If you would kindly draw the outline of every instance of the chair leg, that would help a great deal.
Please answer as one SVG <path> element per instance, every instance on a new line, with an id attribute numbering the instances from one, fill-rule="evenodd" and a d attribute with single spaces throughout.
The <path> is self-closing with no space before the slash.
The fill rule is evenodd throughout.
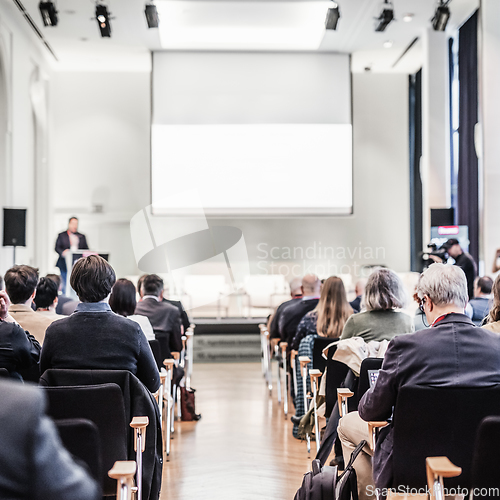
<path id="1" fill-rule="evenodd" d="M 142 500 L 142 474 L 143 470 L 142 463 L 142 455 L 145 449 L 146 437 L 146 429 L 149 423 L 149 418 L 147 417 L 134 417 L 130 425 L 134 430 L 134 449 L 136 453 L 136 461 L 137 467 L 136 478 L 137 492 L 138 498 Z"/>
<path id="2" fill-rule="evenodd" d="M 316 378 L 315 378 L 311 380 L 313 387 L 313 396 L 314 414 L 315 430 L 316 438 L 316 442 L 317 452 L 319 452 L 320 444 L 320 431 L 318 423 L 317 407 L 317 403 L 316 399 L 317 395 L 317 382 Z"/>
<path id="3" fill-rule="evenodd" d="M 182 416 L 181 401 L 181 388 L 179 387 L 177 387 L 177 393 L 176 397 L 177 403 L 177 416 L 178 420 L 181 420 Z"/>
<path id="4" fill-rule="evenodd" d="M 173 435 L 175 432 L 174 426 L 175 416 L 175 407 L 177 399 L 177 385 L 175 384 L 173 385 L 172 398 L 171 421 L 171 434 Z"/>
<path id="5" fill-rule="evenodd" d="M 281 343 L 282 356 L 283 364 L 284 382 L 283 387 L 284 413 L 285 419 L 287 419 L 288 411 L 288 379 L 287 364 L 286 353 L 287 343 Z"/>
<path id="6" fill-rule="evenodd" d="M 275 344 L 275 354 L 277 365 L 277 388 L 278 398 L 278 402 L 280 405 L 282 400 L 281 387 L 281 371 L 279 359 L 278 357 L 279 353 L 279 346 Z"/>

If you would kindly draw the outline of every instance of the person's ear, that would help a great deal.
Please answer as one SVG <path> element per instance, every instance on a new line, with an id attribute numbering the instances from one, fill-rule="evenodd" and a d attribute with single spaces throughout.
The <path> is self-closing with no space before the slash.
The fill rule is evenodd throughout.
<path id="1" fill-rule="evenodd" d="M 427 296 L 426 297 L 425 295 L 428 306 L 429 312 L 432 312 L 434 307 L 433 301 Z"/>

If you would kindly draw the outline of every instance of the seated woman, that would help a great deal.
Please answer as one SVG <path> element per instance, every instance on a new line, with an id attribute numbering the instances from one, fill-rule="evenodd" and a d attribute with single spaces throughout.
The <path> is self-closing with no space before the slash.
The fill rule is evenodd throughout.
<path id="1" fill-rule="evenodd" d="M 500 274 L 495 278 L 492 289 L 493 297 L 493 303 L 488 315 L 485 319 L 485 323 L 482 327 L 494 332 L 500 334 Z"/>
<path id="2" fill-rule="evenodd" d="M 134 285 L 129 279 L 118 279 L 114 285 L 109 300 L 109 306 L 111 307 L 112 311 L 121 316 L 127 317 L 129 319 L 138 323 L 142 330 L 148 340 L 155 340 L 155 337 L 153 329 L 148 317 L 134 314 L 137 303 L 136 295 L 137 293 Z"/>
<path id="3" fill-rule="evenodd" d="M 374 341 L 389 340 L 398 335 L 414 332 L 413 319 L 407 314 L 396 310 L 404 307 L 406 300 L 405 293 L 402 281 L 394 271 L 383 268 L 375 271 L 369 276 L 365 290 L 364 301 L 364 306 L 366 310 L 350 317 L 345 325 L 341 336 L 341 340 L 353 337 L 361 337 L 365 342 Z"/>
<path id="4" fill-rule="evenodd" d="M 77 260 L 71 275 L 70 284 L 77 294 L 81 302 L 71 316 L 53 323 L 47 330 L 41 357 L 41 373 L 50 368 L 83 369 L 128 370 L 138 377 L 152 393 L 159 389 L 160 381 L 158 369 L 146 337 L 137 323 L 121 316 L 114 314 L 106 301 L 116 280 L 114 270 L 106 260 L 95 254 Z"/>
<path id="5" fill-rule="evenodd" d="M 312 361 L 314 341 L 318 336 L 331 338 L 332 341 L 339 338 L 347 320 L 353 314 L 353 310 L 348 301 L 343 281 L 338 277 L 333 276 L 327 279 L 323 285 L 320 298 L 318 304 L 314 310 L 306 314 L 297 327 L 297 332 L 292 345 L 292 349 L 299 341 L 298 356 L 308 356 Z M 295 397 L 295 405 L 296 415 L 293 420 L 295 425 L 305 412 L 303 397 L 303 386 L 298 358 L 296 356 L 297 378 L 297 393 Z M 307 375 L 307 390 L 310 391 L 310 379 Z M 294 435 L 296 438 L 297 425 L 294 426 Z M 308 372 L 312 367 L 312 363 L 308 363 Z"/>

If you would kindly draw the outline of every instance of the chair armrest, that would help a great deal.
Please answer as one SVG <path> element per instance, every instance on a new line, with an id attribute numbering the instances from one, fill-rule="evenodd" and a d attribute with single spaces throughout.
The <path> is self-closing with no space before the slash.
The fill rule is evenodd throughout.
<path id="1" fill-rule="evenodd" d="M 167 373 L 168 374 L 169 374 L 171 380 L 173 377 L 173 368 L 175 364 L 175 360 L 173 359 L 165 359 L 163 362 L 164 366 L 166 367 Z"/>
<path id="2" fill-rule="evenodd" d="M 311 362 L 311 359 L 307 356 L 299 356 L 299 360 L 301 373 L 301 376 L 305 376 L 305 372 L 304 371 L 309 363 Z"/>
<path id="3" fill-rule="evenodd" d="M 369 446 L 372 451 L 375 449 L 376 437 L 377 430 L 381 428 L 388 426 L 388 422 L 384 421 L 370 421 L 372 422 L 368 422 L 369 437 L 368 442 Z"/>
<path id="4" fill-rule="evenodd" d="M 172 356 L 175 361 L 179 361 L 180 359 L 180 352 L 171 352 Z"/>
<path id="5" fill-rule="evenodd" d="M 462 471 L 461 467 L 456 466 L 446 457 L 426 457 L 426 469 L 428 486 L 431 500 L 444 499 L 444 491 L 443 478 L 458 477 Z"/>
<path id="6" fill-rule="evenodd" d="M 338 406 L 340 417 L 341 417 L 345 416 L 348 412 L 347 405 L 347 399 L 353 396 L 354 394 L 353 392 L 346 388 L 339 388 L 337 389 L 338 399 Z"/>
<path id="7" fill-rule="evenodd" d="M 311 369 L 309 372 L 309 374 L 312 382 L 313 380 L 317 383 L 319 378 L 322 376 L 322 372 L 318 369 Z"/>
<path id="8" fill-rule="evenodd" d="M 297 358 L 298 352 L 297 350 L 292 350 L 291 353 L 290 362 L 291 360 L 292 366 L 293 366 L 296 356 Z"/>
<path id="9" fill-rule="evenodd" d="M 137 437 L 138 433 L 142 433 L 142 440 L 141 451 L 143 452 L 145 451 L 146 435 L 146 429 L 149 424 L 149 419 L 146 415 L 141 417 L 134 417 L 129 425 L 134 429 L 134 451 L 138 452 L 137 451 Z"/>
<path id="10" fill-rule="evenodd" d="M 282 355 L 284 358 L 286 355 L 286 350 L 288 346 L 288 343 L 286 342 L 282 342 L 279 344 L 281 349 Z"/>
<path id="11" fill-rule="evenodd" d="M 117 494 L 116 496 L 117 500 L 128 500 L 132 498 L 133 483 L 133 479 L 136 472 L 137 466 L 135 461 L 116 461 L 111 469 L 108 473 L 109 477 L 117 480 Z"/>

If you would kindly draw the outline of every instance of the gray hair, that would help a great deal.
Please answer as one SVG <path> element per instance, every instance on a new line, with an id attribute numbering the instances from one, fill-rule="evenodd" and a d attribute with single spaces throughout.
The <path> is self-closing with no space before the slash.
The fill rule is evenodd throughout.
<path id="1" fill-rule="evenodd" d="M 378 310 L 389 310 L 399 308 L 404 308 L 406 301 L 406 295 L 402 281 L 396 273 L 389 269 L 382 268 L 373 272 L 368 278 L 364 294 L 364 305 L 367 311 Z"/>
<path id="2" fill-rule="evenodd" d="M 416 289 L 417 295 L 421 300 L 426 295 L 437 305 L 444 305 L 453 304 L 459 307 L 465 307 L 469 301 L 466 276 L 463 270 L 459 266 L 434 263 L 421 274 L 418 281 Z"/>

